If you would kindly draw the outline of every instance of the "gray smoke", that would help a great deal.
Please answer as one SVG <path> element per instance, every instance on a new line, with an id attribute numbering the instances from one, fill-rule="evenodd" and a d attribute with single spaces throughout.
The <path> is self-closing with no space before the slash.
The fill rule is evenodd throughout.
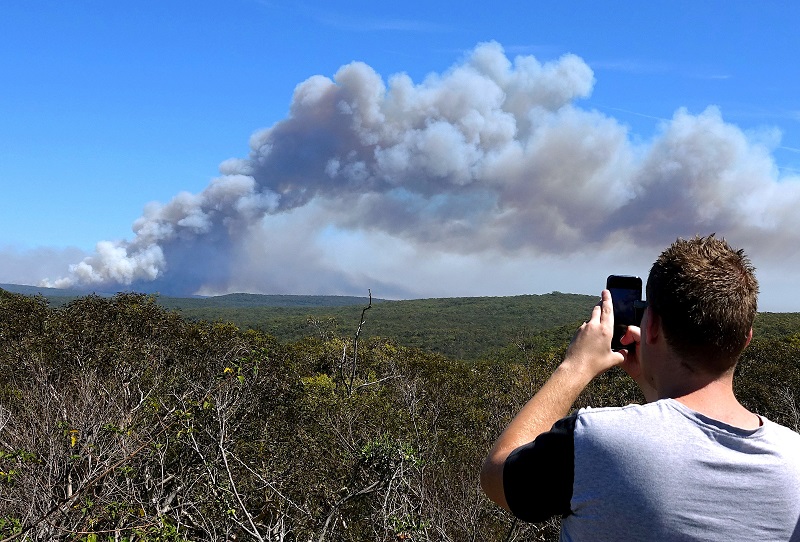
<path id="1" fill-rule="evenodd" d="M 383 80 L 371 67 L 357 61 L 342 67 L 332 79 L 315 75 L 296 87 L 288 117 L 251 137 L 249 157 L 222 162 L 219 176 L 200 194 L 181 193 L 166 204 L 149 204 L 133 226 L 133 240 L 98 243 L 96 252 L 71 268 L 69 275 L 53 282 L 56 286 L 112 285 L 180 293 L 256 290 L 339 293 L 361 291 L 399 269 L 429 265 L 425 258 L 456 262 L 469 257 L 554 258 L 622 246 L 662 247 L 678 236 L 713 232 L 766 249 L 780 247 L 775 231 L 800 231 L 795 208 L 800 201 L 798 180 L 780 179 L 767 145 L 749 139 L 739 128 L 724 122 L 714 106 L 696 116 L 680 109 L 650 142 L 634 144 L 626 127 L 611 117 L 578 105 L 591 94 L 595 75 L 582 59 L 571 54 L 545 64 L 528 55 L 509 60 L 498 43 L 483 43 L 452 68 L 415 84 L 405 73 Z M 414 291 L 413 285 L 387 280 L 384 288 L 398 296 Z"/>

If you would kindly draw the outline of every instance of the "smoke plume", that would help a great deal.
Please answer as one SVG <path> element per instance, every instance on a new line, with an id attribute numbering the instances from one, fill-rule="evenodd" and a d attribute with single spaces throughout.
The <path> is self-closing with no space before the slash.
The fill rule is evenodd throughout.
<path id="1" fill-rule="evenodd" d="M 385 290 L 399 296 L 413 292 L 415 286 L 388 277 L 406 274 L 407 280 L 435 260 L 454 265 L 469 258 L 536 258 L 543 262 L 621 246 L 661 248 L 679 236 L 714 232 L 767 252 L 781 248 L 775 230 L 799 232 L 800 184 L 796 179 L 780 179 L 768 146 L 748 138 L 739 128 L 725 122 L 714 106 L 696 115 L 679 109 L 650 142 L 634 143 L 626 126 L 605 114 L 579 106 L 592 92 L 595 74 L 581 58 L 570 54 L 545 64 L 528 55 L 509 60 L 499 43 L 482 43 L 452 68 L 416 83 L 403 73 L 385 80 L 366 64 L 355 62 L 341 67 L 332 79 L 316 75 L 296 86 L 287 118 L 251 136 L 249 156 L 222 162 L 219 175 L 199 194 L 181 193 L 165 204 L 150 203 L 133 226 L 133 240 L 99 242 L 95 253 L 72 266 L 69 275 L 53 282 L 56 286 L 101 285 L 185 294 L 237 291 L 360 293 L 385 277 Z"/>

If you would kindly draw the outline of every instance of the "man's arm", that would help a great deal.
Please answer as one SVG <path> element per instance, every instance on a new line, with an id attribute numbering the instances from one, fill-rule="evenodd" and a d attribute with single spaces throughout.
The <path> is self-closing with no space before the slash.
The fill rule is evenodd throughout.
<path id="1" fill-rule="evenodd" d="M 613 309 L 610 293 L 605 289 L 601 295 L 601 301 L 593 310 L 591 319 L 580 327 L 569 346 L 564 360 L 538 392 L 526 404 L 500 436 L 484 462 L 481 474 L 481 485 L 488 497 L 502 507 L 508 509 L 503 486 L 503 468 L 507 457 L 517 448 L 532 441 L 541 434 L 549 430 L 555 422 L 567 415 L 572 405 L 583 390 L 595 377 L 610 368 L 623 362 L 624 354 L 612 351 L 610 346 L 613 333 Z"/>

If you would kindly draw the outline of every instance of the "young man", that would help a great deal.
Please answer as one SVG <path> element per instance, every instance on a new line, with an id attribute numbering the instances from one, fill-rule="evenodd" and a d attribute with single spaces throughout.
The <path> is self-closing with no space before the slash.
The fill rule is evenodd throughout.
<path id="1" fill-rule="evenodd" d="M 800 541 L 800 434 L 748 411 L 733 394 L 733 372 L 739 356 L 751 339 L 759 289 L 748 257 L 713 236 L 677 241 L 661 254 L 649 273 L 646 290 L 648 306 L 639 327 L 630 326 L 622 341 L 628 348 L 612 352 L 613 314 L 610 292 L 604 291 L 589 320 L 578 329 L 561 365 L 505 429 L 486 459 L 480 476 L 483 489 L 492 500 L 525 521 L 542 521 L 554 515 L 563 515 L 561 540 L 575 541 L 665 540 L 742 541 Z M 636 381 L 649 403 L 643 405 L 581 410 L 567 417 L 571 405 L 594 377 L 618 364 Z"/>

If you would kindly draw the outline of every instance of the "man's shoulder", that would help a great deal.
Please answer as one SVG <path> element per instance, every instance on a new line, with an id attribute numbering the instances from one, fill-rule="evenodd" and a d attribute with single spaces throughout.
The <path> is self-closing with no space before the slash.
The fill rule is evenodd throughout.
<path id="1" fill-rule="evenodd" d="M 619 445 L 631 443 L 638 448 L 646 441 L 657 447 L 671 440 L 685 442 L 692 441 L 697 442 L 709 440 L 732 449 L 743 450 L 765 449 L 770 450 L 784 450 L 793 455 L 791 462 L 800 466 L 800 434 L 789 428 L 762 417 L 763 425 L 756 429 L 743 429 L 714 419 L 693 410 L 673 399 L 664 399 L 641 405 L 636 404 L 619 407 L 585 408 L 577 411 L 574 431 L 577 439 L 585 443 L 598 442 Z"/>
<path id="2" fill-rule="evenodd" d="M 632 404 L 615 407 L 594 407 L 582 408 L 575 413 L 574 435 L 576 439 L 584 445 L 593 442 L 597 445 L 604 441 L 607 446 L 625 446 L 628 441 L 636 441 L 646 435 L 652 436 L 654 428 L 659 428 L 657 434 L 663 435 L 663 430 L 676 422 L 670 420 L 677 414 L 668 402 L 657 401 L 652 403 L 640 404 Z"/>
<path id="3" fill-rule="evenodd" d="M 793 429 L 770 420 L 761 416 L 764 430 L 768 437 L 792 448 L 797 455 L 799 462 L 800 460 L 800 433 Z"/>
<path id="4" fill-rule="evenodd" d="M 579 422 L 597 422 L 629 419 L 633 420 L 638 418 L 659 417 L 674 415 L 674 407 L 670 406 L 669 400 L 661 400 L 643 404 L 630 404 L 623 406 L 601 407 L 588 407 L 582 408 L 574 413 Z"/>

